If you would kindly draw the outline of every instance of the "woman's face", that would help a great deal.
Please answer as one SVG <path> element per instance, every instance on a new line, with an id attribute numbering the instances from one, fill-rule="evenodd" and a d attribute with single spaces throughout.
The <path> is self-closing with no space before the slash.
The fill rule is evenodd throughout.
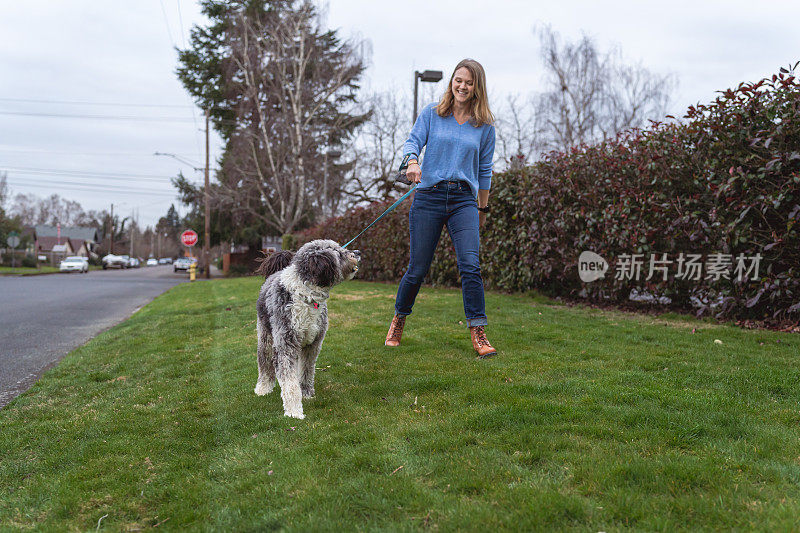
<path id="1" fill-rule="evenodd" d="M 465 67 L 461 67 L 456 70 L 452 82 L 451 89 L 456 102 L 464 105 L 472 99 L 474 92 L 474 81 L 471 72 Z"/>

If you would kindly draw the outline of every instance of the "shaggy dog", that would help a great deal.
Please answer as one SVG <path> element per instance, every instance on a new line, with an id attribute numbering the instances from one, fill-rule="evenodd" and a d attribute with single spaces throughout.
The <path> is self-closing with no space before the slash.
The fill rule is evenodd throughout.
<path id="1" fill-rule="evenodd" d="M 302 398 L 314 397 L 314 380 L 315 366 L 328 326 L 326 301 L 332 286 L 353 278 L 359 267 L 360 252 L 348 250 L 331 240 L 315 240 L 304 245 L 294 254 L 288 251 L 277 252 L 267 257 L 257 271 L 266 277 L 257 300 L 258 378 L 254 393 L 260 396 L 271 393 L 276 379 L 280 387 L 285 416 L 303 419 Z"/>

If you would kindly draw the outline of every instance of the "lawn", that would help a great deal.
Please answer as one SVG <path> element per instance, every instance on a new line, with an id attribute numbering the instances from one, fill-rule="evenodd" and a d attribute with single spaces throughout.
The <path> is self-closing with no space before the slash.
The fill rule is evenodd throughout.
<path id="1" fill-rule="evenodd" d="M 23 267 L 17 266 L 13 268 L 9 266 L 0 266 L 0 275 L 30 275 L 52 273 L 59 272 L 59 267 L 43 266 L 39 269 L 32 267 Z"/>
<path id="2" fill-rule="evenodd" d="M 145 529 L 230 531 L 455 530 L 572 530 L 576 531 L 657 530 L 800 530 L 800 343 L 796 335 L 738 329 L 670 314 L 659 318 L 564 306 L 537 296 L 487 294 L 488 336 L 501 355 L 482 362 L 473 357 L 458 290 L 424 288 L 407 323 L 402 346 L 391 350 L 382 346 L 393 308 L 395 286 L 352 281 L 335 289 L 329 304 L 331 326 L 318 362 L 316 399 L 304 401 L 305 421 L 283 418 L 279 393 L 260 398 L 252 394 L 256 379 L 254 305 L 260 279 L 247 278 L 180 285 L 66 357 L 28 392 L 0 411 L 0 530 L 92 531 Z"/>
<path id="3" fill-rule="evenodd" d="M 60 273 L 60 269 L 58 267 L 46 266 L 42 266 L 41 268 L 25 267 L 16 267 L 12 269 L 12 267 L 6 267 L 0 266 L 0 275 L 34 275 L 47 274 Z M 102 270 L 102 266 L 90 265 L 89 268 L 90 271 L 97 270 Z M 71 274 L 75 274 L 75 272 L 68 272 Z"/>

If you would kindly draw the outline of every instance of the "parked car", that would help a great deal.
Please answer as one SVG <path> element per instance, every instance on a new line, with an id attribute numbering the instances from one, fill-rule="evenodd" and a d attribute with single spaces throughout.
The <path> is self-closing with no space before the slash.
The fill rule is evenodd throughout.
<path id="1" fill-rule="evenodd" d="M 146 266 L 157 266 L 159 262 L 154 258 L 149 258 L 146 263 Z"/>
<path id="2" fill-rule="evenodd" d="M 112 254 L 108 254 L 102 258 L 103 269 L 114 268 L 127 268 L 128 260 L 123 256 Z"/>
<path id="3" fill-rule="evenodd" d="M 181 270 L 188 271 L 191 265 L 197 263 L 197 259 L 193 257 L 182 257 L 177 259 L 174 263 L 174 272 Z"/>
<path id="4" fill-rule="evenodd" d="M 69 256 L 60 262 L 59 269 L 62 272 L 73 272 L 88 273 L 89 267 L 88 258 L 77 256 Z"/>
<path id="5" fill-rule="evenodd" d="M 142 265 L 139 259 L 135 257 L 130 257 L 129 260 L 129 267 L 132 268 L 138 268 Z"/>
<path id="6" fill-rule="evenodd" d="M 173 259 L 169 257 L 164 257 L 166 258 L 160 258 L 158 261 L 159 264 L 171 264 L 173 263 Z"/>

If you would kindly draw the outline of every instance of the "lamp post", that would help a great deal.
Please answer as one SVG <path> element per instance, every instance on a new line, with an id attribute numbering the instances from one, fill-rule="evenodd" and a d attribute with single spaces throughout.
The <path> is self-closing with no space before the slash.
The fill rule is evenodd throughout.
<path id="1" fill-rule="evenodd" d="M 323 217 L 326 217 L 326 212 L 328 196 L 328 157 L 335 159 L 339 158 L 343 153 L 339 150 L 334 150 L 327 150 L 324 155 L 323 174 L 323 180 L 322 211 Z"/>
<path id="2" fill-rule="evenodd" d="M 422 72 L 415 71 L 414 76 L 414 104 L 412 124 L 416 122 L 417 117 L 418 97 L 418 83 L 420 80 L 424 82 L 439 82 L 443 76 L 442 71 L 426 70 Z"/>

